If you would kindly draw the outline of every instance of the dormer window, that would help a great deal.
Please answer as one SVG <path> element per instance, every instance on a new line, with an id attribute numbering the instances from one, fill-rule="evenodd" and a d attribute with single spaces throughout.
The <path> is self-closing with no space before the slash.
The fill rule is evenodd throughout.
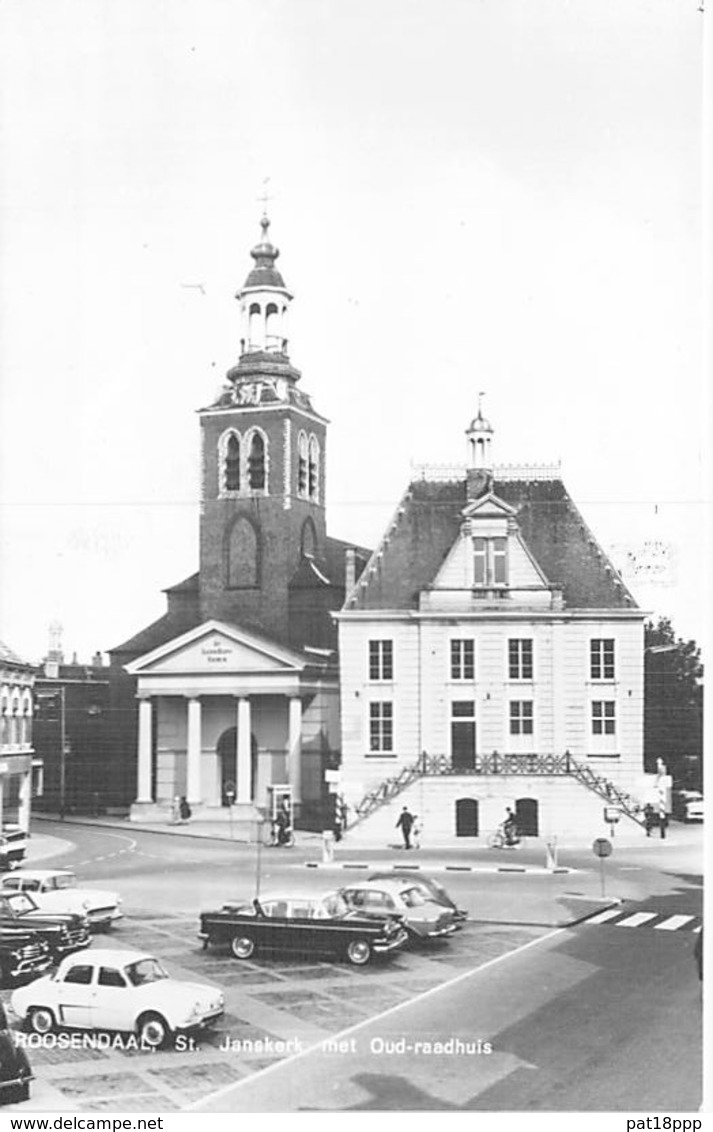
<path id="1" fill-rule="evenodd" d="M 506 586 L 508 582 L 507 539 L 503 537 L 489 538 L 475 537 L 473 540 L 474 586 Z"/>

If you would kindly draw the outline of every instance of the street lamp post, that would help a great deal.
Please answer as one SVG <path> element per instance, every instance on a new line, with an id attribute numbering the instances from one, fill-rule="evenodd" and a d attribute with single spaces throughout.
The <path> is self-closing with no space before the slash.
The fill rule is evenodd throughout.
<path id="1" fill-rule="evenodd" d="M 66 798 L 66 757 L 67 753 L 66 732 L 66 711 L 65 688 L 63 685 L 60 689 L 60 799 L 60 819 L 65 820 Z"/>

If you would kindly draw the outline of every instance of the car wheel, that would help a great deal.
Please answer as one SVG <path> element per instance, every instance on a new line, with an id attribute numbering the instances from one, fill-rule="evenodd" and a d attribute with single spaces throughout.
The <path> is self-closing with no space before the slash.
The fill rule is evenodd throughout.
<path id="1" fill-rule="evenodd" d="M 235 936 L 231 942 L 231 949 L 234 956 L 240 959 L 248 959 L 255 953 L 255 942 L 250 936 Z"/>
<path id="2" fill-rule="evenodd" d="M 137 1024 L 137 1033 L 140 1043 L 144 1047 L 149 1047 L 153 1049 L 158 1049 L 165 1045 L 170 1035 L 170 1029 L 167 1022 L 159 1013 L 149 1013 L 140 1017 Z"/>
<path id="3" fill-rule="evenodd" d="M 29 1028 L 35 1033 L 42 1035 L 49 1034 L 54 1029 L 56 1024 L 54 1014 L 50 1009 L 41 1007 L 34 1007 L 29 1010 L 27 1018 Z"/>
<path id="4" fill-rule="evenodd" d="M 371 958 L 371 947 L 368 941 L 363 939 L 358 939 L 350 942 L 347 948 L 347 957 L 350 962 L 355 965 L 364 965 L 368 964 Z"/>

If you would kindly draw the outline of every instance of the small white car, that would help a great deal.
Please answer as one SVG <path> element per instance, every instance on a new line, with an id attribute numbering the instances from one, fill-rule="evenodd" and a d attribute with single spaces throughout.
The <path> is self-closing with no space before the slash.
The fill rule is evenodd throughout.
<path id="1" fill-rule="evenodd" d="M 36 980 L 14 992 L 11 998 L 11 1010 L 32 1032 L 43 1035 L 59 1027 L 84 1030 L 111 1031 L 132 1034 L 142 1048 L 161 1048 L 174 1033 L 210 1026 L 224 1014 L 224 996 L 218 988 L 205 984 L 186 982 L 171 978 L 157 958 L 144 951 L 116 949 L 91 949 L 64 959 L 53 974 Z"/>
<path id="2" fill-rule="evenodd" d="M 78 913 L 88 918 L 90 928 L 107 926 L 122 917 L 121 898 L 114 892 L 90 888 L 79 888 L 74 873 L 66 870 L 24 869 L 20 871 L 3 874 L 0 878 L 0 892 L 29 892 L 42 912 L 55 913 Z"/>

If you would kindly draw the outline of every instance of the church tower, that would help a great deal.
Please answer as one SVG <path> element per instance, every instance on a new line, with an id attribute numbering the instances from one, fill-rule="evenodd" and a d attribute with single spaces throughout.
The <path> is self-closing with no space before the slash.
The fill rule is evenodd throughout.
<path id="1" fill-rule="evenodd" d="M 306 562 L 319 563 L 326 551 L 325 506 L 325 462 L 326 420 L 313 409 L 309 396 L 298 387 L 301 375 L 289 361 L 288 318 L 292 297 L 276 265 L 279 252 L 269 239 L 270 220 L 263 214 L 260 240 L 250 253 L 255 263 L 236 297 L 240 305 L 240 360 L 227 372 L 227 386 L 214 404 L 200 410 L 202 441 L 202 493 L 200 531 L 200 604 L 202 617 L 229 620 L 286 643 L 290 637 L 290 584 Z"/>

